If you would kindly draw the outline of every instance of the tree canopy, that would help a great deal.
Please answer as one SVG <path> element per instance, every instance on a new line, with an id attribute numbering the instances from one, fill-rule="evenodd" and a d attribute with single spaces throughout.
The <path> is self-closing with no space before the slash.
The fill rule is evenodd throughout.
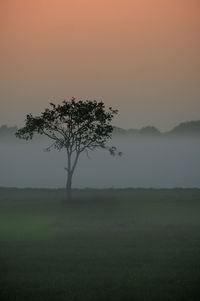
<path id="1" fill-rule="evenodd" d="M 106 112 L 105 105 L 102 101 L 98 102 L 96 100 L 92 101 L 87 100 L 83 101 L 81 100 L 77 101 L 74 97 L 69 101 L 64 100 L 61 104 L 50 103 L 50 108 L 46 108 L 40 115 L 35 117 L 31 114 L 27 114 L 25 122 L 25 126 L 20 129 L 15 133 L 17 137 L 28 140 L 33 138 L 34 134 L 44 135 L 50 138 L 53 142 L 47 149 L 55 148 L 59 150 L 65 148 L 67 152 L 67 167 L 65 168 L 68 173 L 68 177 L 67 186 L 68 190 L 71 190 L 71 186 L 72 176 L 80 155 L 83 152 L 93 151 L 97 148 L 103 148 L 108 150 L 111 155 L 120 154 L 114 146 L 109 147 L 106 143 L 112 137 L 113 127 L 111 123 L 113 116 L 119 112 L 110 107 Z"/>

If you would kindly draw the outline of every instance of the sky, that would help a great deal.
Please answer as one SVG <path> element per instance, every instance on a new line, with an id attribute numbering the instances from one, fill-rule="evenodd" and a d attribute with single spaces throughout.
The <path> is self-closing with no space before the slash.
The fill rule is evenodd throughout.
<path id="1" fill-rule="evenodd" d="M 65 99 L 70 99 L 74 96 L 78 99 L 102 100 L 107 105 L 118 109 L 119 113 L 114 121 L 115 125 L 125 128 L 138 128 L 148 125 L 153 125 L 164 131 L 169 130 L 180 122 L 200 119 L 200 6 L 199 0 L 29 0 L 0 0 L 0 124 L 16 125 L 22 126 L 27 113 L 38 114 L 46 108 L 51 101 L 58 103 Z"/>

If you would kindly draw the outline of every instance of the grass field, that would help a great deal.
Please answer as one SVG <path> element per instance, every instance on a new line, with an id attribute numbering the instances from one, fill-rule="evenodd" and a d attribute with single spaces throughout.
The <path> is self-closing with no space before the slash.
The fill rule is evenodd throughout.
<path id="1" fill-rule="evenodd" d="M 65 196 L 63 190 L 32 190 L 0 189 L 0 300 L 59 301 L 84 301 L 107 300 L 111 301 L 142 300 L 152 301 L 163 300 L 186 301 L 200 300 L 200 190 L 183 189 L 165 190 L 149 190 L 137 189 L 96 191 L 92 190 L 75 191 L 73 202 L 64 202 Z"/>

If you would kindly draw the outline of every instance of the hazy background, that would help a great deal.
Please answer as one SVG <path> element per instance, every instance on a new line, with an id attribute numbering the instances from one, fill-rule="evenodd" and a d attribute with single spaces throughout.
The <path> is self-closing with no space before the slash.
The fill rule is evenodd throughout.
<path id="1" fill-rule="evenodd" d="M 59 102 L 64 98 L 68 99 L 73 96 L 83 98 L 102 100 L 107 104 L 119 109 L 120 113 L 114 123 L 124 128 L 139 127 L 150 124 L 157 126 L 160 130 L 168 130 L 182 121 L 199 119 L 200 107 L 200 84 L 199 80 L 200 62 L 199 58 L 200 48 L 199 30 L 200 26 L 200 4 L 198 0 L 63 0 L 0 0 L 0 78 L 1 82 L 0 97 L 0 124 L 17 125 L 22 125 L 26 112 L 38 113 L 46 107 L 49 101 Z"/>
<path id="2" fill-rule="evenodd" d="M 84 153 L 81 157 L 74 175 L 73 183 L 73 187 L 80 188 L 90 187 L 97 188 L 101 188 L 152 187 L 156 188 L 187 187 L 200 187 L 200 162 L 199 158 L 200 150 L 200 138 L 166 138 L 130 138 L 114 139 L 113 144 L 118 146 L 123 153 L 123 157 L 112 157 L 105 151 L 90 152 L 90 159 Z M 58 152 L 58 151 L 45 152 L 43 149 L 49 145 L 46 141 L 41 143 L 19 141 L 17 144 L 1 143 L 0 152 L 1 163 L 0 182 L 0 186 L 13 187 L 36 187 L 61 188 L 65 187 L 66 177 L 66 173 L 63 168 L 66 166 L 67 159 L 65 151 Z"/>
<path id="3" fill-rule="evenodd" d="M 139 128 L 150 124 L 163 131 L 170 130 L 181 121 L 200 120 L 200 61 L 199 57 L 200 49 L 199 31 L 200 27 L 200 4 L 198 0 L 57 0 L 0 0 L 0 83 L 0 125 L 22 126 L 27 113 L 37 114 L 44 110 L 50 101 L 58 102 L 72 97 L 102 100 L 108 105 L 120 110 L 114 121 L 115 125 L 124 128 Z M 200 139 L 121 139 L 114 142 L 125 155 L 114 158 L 103 152 L 92 153 L 90 160 L 84 154 L 75 173 L 73 183 L 75 187 L 180 187 L 200 187 L 200 165 L 199 161 L 200 147 Z M 64 187 L 66 179 L 64 168 L 66 160 L 65 152 L 44 153 L 43 149 L 46 145 L 27 143 L 6 144 L 0 141 L 1 171 L 0 176 L 0 186 L 35 187 Z"/>

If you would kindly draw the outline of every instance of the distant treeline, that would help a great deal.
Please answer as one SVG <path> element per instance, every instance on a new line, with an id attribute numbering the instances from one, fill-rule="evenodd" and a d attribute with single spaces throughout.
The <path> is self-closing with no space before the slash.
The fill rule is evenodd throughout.
<path id="1" fill-rule="evenodd" d="M 2 125 L 0 128 L 0 138 L 14 138 L 15 136 L 16 131 L 18 130 L 17 126 L 10 127 L 6 125 Z"/>
<path id="2" fill-rule="evenodd" d="M 124 129 L 117 127 L 114 128 L 113 136 L 130 137 L 171 137 L 175 136 L 188 137 L 192 137 L 196 136 L 200 137 L 200 121 L 190 121 L 188 122 L 184 122 L 175 127 L 170 131 L 166 132 L 160 132 L 156 127 L 152 126 L 147 126 L 140 129 Z"/>
<path id="3" fill-rule="evenodd" d="M 185 137 L 200 137 L 200 121 L 188 121 L 190 122 L 185 122 L 181 123 L 170 131 L 166 132 L 160 132 L 156 127 L 152 126 L 147 126 L 140 129 L 125 129 L 117 127 L 114 127 L 113 136 L 116 137 L 172 137 L 176 136 Z M 17 139 L 15 136 L 16 131 L 18 130 L 17 126 L 10 127 L 6 125 L 2 125 L 1 127 L 0 125 L 0 139 L 3 140 L 10 140 Z"/>

